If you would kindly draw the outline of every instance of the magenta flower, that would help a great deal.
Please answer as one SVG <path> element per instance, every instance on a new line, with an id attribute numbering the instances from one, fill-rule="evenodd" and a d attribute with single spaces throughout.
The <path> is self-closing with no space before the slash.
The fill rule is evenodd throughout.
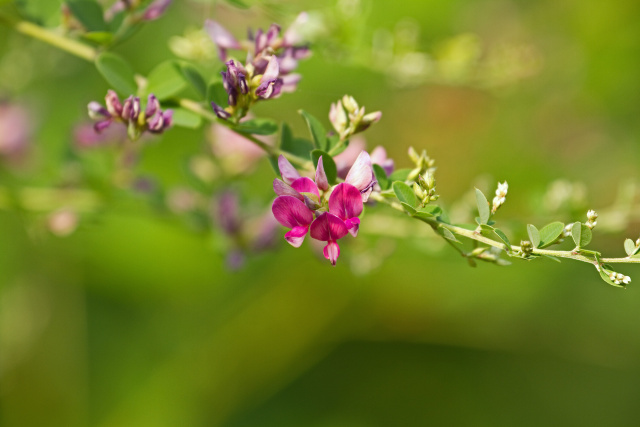
<path id="1" fill-rule="evenodd" d="M 324 168 L 322 157 L 319 158 L 314 180 L 308 177 L 301 177 L 298 172 L 284 156 L 279 156 L 278 163 L 282 179 L 275 179 L 273 185 L 277 197 L 272 207 L 274 216 L 278 222 L 291 230 L 285 234 L 285 239 L 296 248 L 300 246 L 308 231 L 313 239 L 327 242 L 323 254 L 334 266 L 340 253 L 338 240 L 349 234 L 357 236 L 360 223 L 359 217 L 363 210 L 363 202 L 370 192 L 375 180 L 372 180 L 372 170 L 368 154 L 363 151 L 349 174 L 351 182 L 340 183 L 334 187 L 330 186 Z"/>

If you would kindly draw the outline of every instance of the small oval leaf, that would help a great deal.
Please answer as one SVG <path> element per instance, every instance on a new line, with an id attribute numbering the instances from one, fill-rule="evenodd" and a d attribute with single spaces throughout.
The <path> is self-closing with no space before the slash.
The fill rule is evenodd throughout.
<path id="1" fill-rule="evenodd" d="M 377 164 L 373 164 L 372 166 L 376 179 L 378 182 L 378 184 L 383 191 L 389 189 L 391 183 L 387 176 L 385 171 L 381 166 Z"/>
<path id="2" fill-rule="evenodd" d="M 534 248 L 538 248 L 538 247 L 540 243 L 540 234 L 538 230 L 534 225 L 528 223 L 527 228 L 527 232 L 530 240 L 533 245 Z"/>
<path id="3" fill-rule="evenodd" d="M 136 93 L 137 87 L 134 77 L 134 72 L 128 63 L 118 55 L 108 52 L 102 52 L 96 59 L 96 67 L 99 72 L 112 87 L 121 95 L 128 96 Z"/>
<path id="4" fill-rule="evenodd" d="M 147 80 L 146 94 L 154 94 L 159 100 L 163 100 L 172 97 L 181 91 L 186 85 L 186 81 L 178 63 L 174 61 L 165 61 L 154 68 L 150 73 Z"/>
<path id="5" fill-rule="evenodd" d="M 508 248 L 508 251 L 511 251 L 511 245 L 509 240 L 505 233 L 499 229 L 498 230 L 497 228 L 492 231 L 506 244 Z"/>
<path id="6" fill-rule="evenodd" d="M 635 254 L 636 248 L 635 244 L 632 239 L 627 239 L 624 241 L 624 245 L 625 251 L 629 257 Z"/>
<path id="7" fill-rule="evenodd" d="M 540 239 L 540 243 L 539 248 L 543 248 L 549 246 L 555 242 L 562 234 L 564 230 L 565 225 L 561 222 L 554 222 L 547 225 L 541 229 L 539 233 Z"/>
<path id="8" fill-rule="evenodd" d="M 329 148 L 325 129 L 321 123 L 317 118 L 303 110 L 299 110 L 299 113 L 302 115 L 306 122 L 313 140 L 315 147 L 326 152 Z"/>
<path id="9" fill-rule="evenodd" d="M 263 135 L 270 135 L 276 133 L 278 129 L 278 124 L 274 121 L 270 119 L 262 118 L 256 118 L 241 122 L 236 126 L 233 129 L 239 132 L 248 134 Z"/>
<path id="10" fill-rule="evenodd" d="M 489 220 L 490 216 L 490 212 L 489 203 L 486 198 L 484 194 L 480 190 L 476 188 L 475 190 L 480 222 L 482 224 L 486 224 Z"/>
<path id="11" fill-rule="evenodd" d="M 418 201 L 412 188 L 403 182 L 397 181 L 393 183 L 392 187 L 396 196 L 400 202 L 403 202 L 415 208 L 418 204 Z"/>

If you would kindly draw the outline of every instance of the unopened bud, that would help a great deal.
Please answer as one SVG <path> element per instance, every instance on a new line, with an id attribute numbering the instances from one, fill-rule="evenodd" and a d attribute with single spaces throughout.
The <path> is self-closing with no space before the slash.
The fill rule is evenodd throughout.
<path id="1" fill-rule="evenodd" d="M 357 103 L 353 97 L 348 95 L 346 95 L 342 98 L 342 102 L 346 111 L 350 114 L 357 114 L 358 112 L 359 107 Z"/>
<path id="2" fill-rule="evenodd" d="M 533 251 L 533 247 L 532 242 L 528 241 L 521 241 L 520 246 L 523 254 L 527 255 L 532 253 Z"/>

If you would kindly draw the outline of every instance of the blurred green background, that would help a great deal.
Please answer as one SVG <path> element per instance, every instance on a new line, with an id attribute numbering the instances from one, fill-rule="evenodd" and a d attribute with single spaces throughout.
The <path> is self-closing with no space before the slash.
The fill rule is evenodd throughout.
<path id="1" fill-rule="evenodd" d="M 284 244 L 249 259 L 240 271 L 226 267 L 220 232 L 200 232 L 182 219 L 158 212 L 135 196 L 115 201 L 64 239 L 33 232 L 35 218 L 24 212 L 0 212 L 0 422 L 2 426 L 312 426 L 533 425 L 620 426 L 640 423 L 640 297 L 637 267 L 619 268 L 634 279 L 626 291 L 608 287 L 587 264 L 516 261 L 509 268 L 483 264 L 474 269 L 417 223 L 382 208 L 368 208 L 357 240 L 346 239 L 336 268 L 313 253 L 308 242 L 297 250 Z M 214 2 L 175 1 L 164 18 L 151 23 L 116 49 L 142 74 L 173 55 L 165 41 L 201 24 L 205 17 L 217 19 L 240 37 L 248 26 L 266 26 L 275 19 L 290 22 L 298 11 L 308 10 L 325 17 L 329 31 L 318 37 L 316 54 L 299 67 L 304 77 L 297 92 L 259 106 L 256 114 L 290 122 L 299 136 L 306 132 L 296 109 L 302 108 L 326 120 L 329 104 L 348 92 L 370 111 L 382 110 L 384 119 L 367 133 L 368 146 L 384 145 L 399 167 L 408 167 L 407 147 L 425 148 L 437 162 L 438 191 L 444 207 L 471 213 L 464 200 L 474 185 L 492 193 L 497 180 L 509 182 L 509 196 L 498 217 L 514 243 L 527 237 L 523 224 L 583 220 L 587 207 L 600 211 L 603 224 L 621 184 L 637 182 L 640 88 L 640 3 L 633 0 L 603 1 L 429 0 L 396 2 L 343 0 L 284 2 L 242 10 Z M 85 119 L 86 103 L 103 98 L 108 87 L 91 64 L 0 27 L 0 88 L 4 97 L 26 104 L 32 111 L 34 167 L 8 175 L 33 186 L 63 181 L 61 162 L 68 158 L 73 125 Z M 156 177 L 165 188 L 187 184 L 183 163 L 205 143 L 205 130 L 174 129 L 146 146 L 137 172 Z M 246 205 L 268 208 L 273 172 L 264 158 L 250 178 L 233 180 Z M 638 238 L 638 222 L 633 215 L 594 235 L 593 247 L 611 256 L 624 256 L 622 237 Z M 586 199 L 572 208 L 551 212 L 543 206 L 547 189 L 557 179 L 584 183 Z M 396 51 L 428 52 L 431 56 L 384 57 L 374 65 L 375 49 L 393 39 Z M 413 75 L 402 67 L 410 57 L 426 67 L 444 67 L 442 74 Z M 480 46 L 479 60 L 466 67 L 472 46 Z"/>

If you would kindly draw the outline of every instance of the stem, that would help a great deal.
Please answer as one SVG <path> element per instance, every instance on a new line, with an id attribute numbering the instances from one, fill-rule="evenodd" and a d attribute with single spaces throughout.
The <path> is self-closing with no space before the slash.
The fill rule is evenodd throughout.
<path id="1" fill-rule="evenodd" d="M 496 248 L 504 249 L 506 245 L 501 241 L 497 241 L 470 230 L 443 222 L 434 218 L 431 225 L 436 228 L 439 226 L 446 228 L 453 233 Z M 573 251 L 563 251 L 534 248 L 531 253 L 535 255 L 543 255 L 575 260 L 591 264 L 598 264 L 598 261 Z M 640 264 L 640 258 L 632 258 L 628 257 L 618 258 L 605 258 L 599 257 L 600 263 L 617 264 L 625 263 L 628 264 Z M 392 208 L 406 213 L 401 205 L 393 201 L 386 198 L 379 193 L 372 192 L 370 198 L 379 202 L 386 204 Z M 521 247 L 513 245 L 510 247 L 512 252 L 521 253 L 522 251 Z"/>
<path id="2" fill-rule="evenodd" d="M 16 21 L 0 13 L 0 22 L 11 27 L 20 33 L 34 38 L 49 44 L 88 61 L 93 62 L 98 53 L 95 49 L 85 44 L 58 34 L 34 24 L 26 21 Z"/>

